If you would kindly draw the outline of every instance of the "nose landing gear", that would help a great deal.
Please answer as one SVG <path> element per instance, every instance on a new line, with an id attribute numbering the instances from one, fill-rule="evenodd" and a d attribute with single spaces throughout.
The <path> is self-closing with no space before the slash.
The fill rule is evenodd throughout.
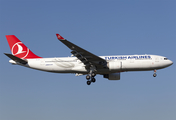
<path id="1" fill-rule="evenodd" d="M 156 77 L 157 76 L 156 71 L 155 69 L 154 72 L 153 77 Z"/>

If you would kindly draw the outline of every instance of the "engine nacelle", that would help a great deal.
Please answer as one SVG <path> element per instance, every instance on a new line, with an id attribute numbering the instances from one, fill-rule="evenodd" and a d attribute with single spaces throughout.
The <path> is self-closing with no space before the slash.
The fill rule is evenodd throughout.
<path id="1" fill-rule="evenodd" d="M 113 62 L 108 62 L 107 65 L 110 71 L 111 70 L 112 72 L 112 70 L 116 70 L 117 71 L 121 69 L 121 62 L 117 61 Z"/>
<path id="2" fill-rule="evenodd" d="M 106 78 L 110 80 L 120 80 L 120 72 L 118 73 L 116 73 L 104 74 L 104 78 Z"/>

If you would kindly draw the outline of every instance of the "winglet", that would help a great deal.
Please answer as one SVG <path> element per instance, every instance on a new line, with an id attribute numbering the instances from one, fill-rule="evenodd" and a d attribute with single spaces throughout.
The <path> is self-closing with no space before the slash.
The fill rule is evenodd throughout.
<path id="1" fill-rule="evenodd" d="M 65 40 L 61 35 L 57 34 L 56 35 L 59 40 Z"/>

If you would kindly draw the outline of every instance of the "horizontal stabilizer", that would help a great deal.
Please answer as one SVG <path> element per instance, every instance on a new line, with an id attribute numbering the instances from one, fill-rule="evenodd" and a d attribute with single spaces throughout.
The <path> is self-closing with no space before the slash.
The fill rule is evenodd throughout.
<path id="1" fill-rule="evenodd" d="M 22 63 L 23 64 L 27 64 L 27 60 L 24 60 L 17 57 L 11 54 L 5 53 L 4 54 L 16 62 Z"/>

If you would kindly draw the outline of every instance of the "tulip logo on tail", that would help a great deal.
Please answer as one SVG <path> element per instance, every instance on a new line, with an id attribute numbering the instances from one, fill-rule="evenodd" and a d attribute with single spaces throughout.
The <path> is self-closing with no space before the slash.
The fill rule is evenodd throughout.
<path id="1" fill-rule="evenodd" d="M 18 42 L 14 44 L 12 48 L 12 54 L 15 55 L 15 56 L 23 59 L 24 58 L 28 55 L 29 51 L 29 50 L 22 42 Z"/>

